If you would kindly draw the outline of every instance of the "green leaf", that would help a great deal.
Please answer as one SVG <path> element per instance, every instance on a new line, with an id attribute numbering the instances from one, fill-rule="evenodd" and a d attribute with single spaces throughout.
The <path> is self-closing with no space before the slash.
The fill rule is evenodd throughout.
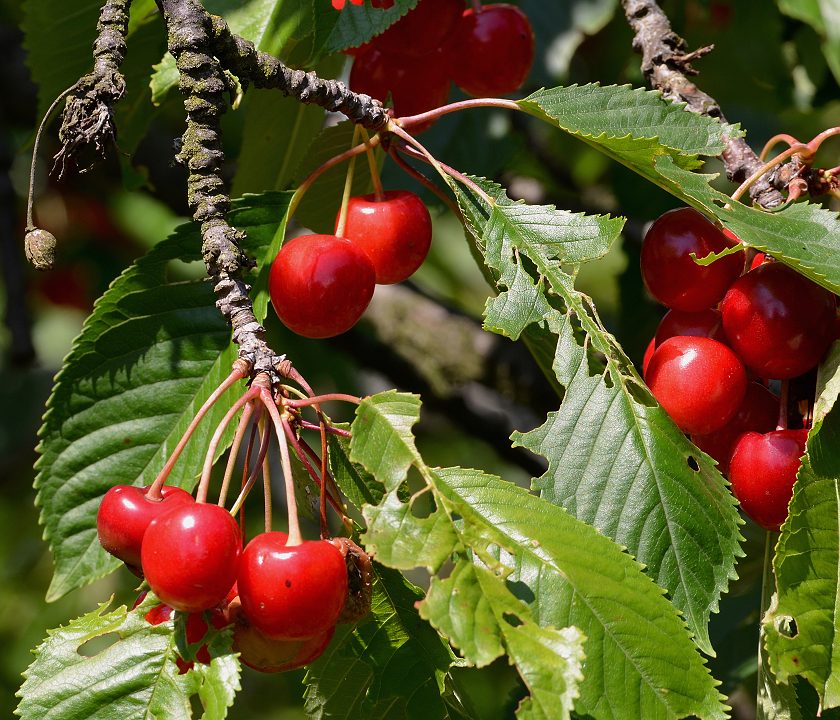
<path id="1" fill-rule="evenodd" d="M 788 517 L 782 528 L 774 560 L 777 585 L 777 599 L 765 616 L 763 626 L 771 669 L 780 683 L 790 683 L 799 675 L 816 689 L 823 709 L 840 707 L 840 539 L 840 460 L 837 449 L 840 438 L 840 413 L 838 409 L 840 345 L 835 343 L 824 366 L 830 373 L 830 378 L 824 371 L 806 455 L 795 486 Z"/>
<path id="2" fill-rule="evenodd" d="M 411 542 L 426 552 L 456 552 L 451 582 L 436 580 L 424 612 L 457 645 L 470 663 L 487 664 L 504 649 L 533 693 L 520 709 L 521 717 L 564 717 L 578 683 L 576 631 L 555 629 L 574 626 L 586 636 L 584 676 L 575 710 L 596 718 L 678 718 L 693 714 L 701 718 L 723 718 L 724 712 L 716 688 L 674 607 L 634 560 L 597 531 L 553 505 L 491 475 L 460 468 L 430 470 L 416 454 L 399 452 L 403 460 L 393 465 L 381 462 L 384 447 L 415 448 L 409 431 L 420 413 L 414 396 L 390 392 L 364 399 L 353 425 L 352 460 L 360 462 L 382 482 L 393 485 L 406 475 L 405 459 L 409 460 L 429 486 L 435 505 L 435 525 L 448 518 L 457 538 L 422 532 L 426 519 L 388 509 L 379 518 L 396 518 L 390 526 L 382 519 L 375 530 L 378 558 L 394 553 L 401 561 L 409 555 Z M 484 574 L 466 570 L 471 559 L 488 567 Z M 386 496 L 385 503 L 394 505 L 394 496 Z M 621 684 L 611 684 L 609 680 L 621 676 Z M 561 683 L 551 669 L 562 672 Z"/>
<path id="3" fill-rule="evenodd" d="M 190 720 L 193 716 L 190 699 L 195 693 L 204 709 L 203 720 L 223 720 L 239 686 L 238 661 L 230 654 L 215 658 L 210 665 L 181 676 L 175 662 L 176 650 L 171 621 L 154 626 L 145 621 L 142 612 L 128 612 L 123 605 L 109 612 L 105 602 L 96 610 L 50 632 L 47 638 L 34 652 L 36 658 L 24 674 L 25 680 L 18 694 L 22 699 L 16 712 L 25 720 L 48 718 L 52 720 L 96 720 L 165 718 L 169 720 Z M 141 608 L 148 608 L 149 600 Z"/>
<path id="4" fill-rule="evenodd" d="M 336 13 L 324 12 L 316 13 L 315 17 L 312 59 L 362 45 L 375 36 L 380 34 L 417 5 L 418 0 L 396 0 L 389 9 L 375 8 L 367 2 L 363 5 L 352 5 L 348 2 L 341 11 Z"/>
<path id="5" fill-rule="evenodd" d="M 702 212 L 715 217 L 740 238 L 745 244 L 772 255 L 810 279 L 835 293 L 840 293 L 840 222 L 836 213 L 807 202 L 795 203 L 778 212 L 769 213 L 737 203 L 728 206 L 729 198 L 708 185 L 716 176 L 685 172 L 663 157 L 656 162 L 656 170 L 669 185 L 668 189 Z"/>
<path id="6" fill-rule="evenodd" d="M 420 400 L 418 396 L 392 391 L 388 391 L 363 400 L 356 410 L 356 418 L 352 426 L 351 459 L 362 465 L 389 491 L 395 490 L 405 478 L 410 466 L 420 460 L 410 428 L 419 420 Z"/>
<path id="7" fill-rule="evenodd" d="M 198 228 L 191 224 L 183 226 L 124 272 L 97 303 L 58 375 L 40 433 L 36 485 L 44 532 L 53 554 L 56 570 L 47 596 L 50 601 L 115 569 L 120 563 L 98 546 L 95 518 L 101 496 L 114 484 L 150 484 L 201 404 L 229 372 L 236 353 L 230 342 L 230 329 L 214 306 L 213 290 L 204 280 L 180 281 L 169 278 L 178 261 L 199 262 L 201 243 Z M 235 203 L 230 222 L 249 233 L 245 249 L 261 257 L 276 254 L 275 234 L 282 234 L 289 195 L 253 196 Z M 193 437 L 170 476 L 169 482 L 191 489 L 200 470 L 211 433 L 200 431 Z M 213 427 L 227 411 L 223 400 L 213 408 L 203 422 L 202 428 Z M 254 303 L 259 318 L 265 316 L 267 301 L 264 292 Z M 268 263 L 264 262 L 255 286 L 265 287 Z"/>
<path id="8" fill-rule="evenodd" d="M 446 580 L 433 579 L 428 595 L 420 607 L 422 616 L 438 627 L 480 668 L 506 652 L 515 662 L 530 693 L 517 712 L 517 718 L 553 720 L 558 717 L 569 718 L 578 692 L 578 685 L 583 678 L 582 671 L 584 637 L 576 627 L 569 627 L 559 630 L 549 627 L 541 627 L 535 623 L 526 604 L 512 595 L 492 572 L 484 568 L 466 562 L 457 565 Z"/>
<path id="9" fill-rule="evenodd" d="M 684 111 L 683 105 L 664 101 L 659 92 L 622 86 L 603 86 L 591 84 L 541 90 L 517 102 L 524 110 L 587 142 L 641 174 L 650 176 L 654 157 L 668 154 L 682 167 L 698 167 L 697 155 L 716 156 L 724 149 L 725 138 L 740 135 L 736 127 L 724 125 L 708 117 Z"/>
<path id="10" fill-rule="evenodd" d="M 840 82 L 840 28 L 837 23 L 840 18 L 840 2 L 836 0 L 778 0 L 779 9 L 786 14 L 809 24 L 823 40 L 822 50 L 828 65 L 837 81 Z"/>
<path id="11" fill-rule="evenodd" d="M 541 427 L 526 434 L 514 433 L 514 441 L 549 459 L 549 471 L 535 482 L 543 497 L 595 527 L 632 552 L 660 586 L 668 590 L 704 652 L 713 653 L 706 625 L 734 571 L 735 556 L 739 553 L 738 517 L 731 497 L 713 463 L 687 440 L 649 393 L 613 336 L 605 330 L 590 299 L 574 289 L 573 278 L 559 266 L 555 238 L 522 233 L 515 224 L 503 221 L 497 205 L 490 209 L 478 195 L 458 190 L 471 232 L 489 267 L 499 274 L 499 289 L 507 299 L 504 305 L 492 304 L 486 325 L 513 338 L 523 329 L 523 315 L 517 307 L 534 307 L 539 282 L 562 301 L 560 309 L 550 308 L 544 296 L 539 305 L 542 315 L 532 312 L 526 320 L 547 327 L 557 338 L 552 370 L 566 391 L 560 409 Z M 621 227 L 618 221 L 589 217 L 591 227 L 599 227 L 609 242 Z M 494 198 L 503 192 L 497 185 L 476 180 Z M 516 279 L 523 273 L 530 275 L 530 282 Z M 699 469 L 691 469 L 691 458 Z"/>
<path id="12" fill-rule="evenodd" d="M 323 656 L 310 667 L 306 676 L 306 710 L 310 718 L 338 720 L 372 719 L 393 720 L 447 720 L 454 717 L 441 696 L 444 691 L 444 677 L 455 658 L 449 647 L 431 627 L 420 619 L 413 605 L 423 597 L 422 591 L 409 583 L 400 573 L 375 565 L 371 613 L 354 628 L 341 628 Z"/>

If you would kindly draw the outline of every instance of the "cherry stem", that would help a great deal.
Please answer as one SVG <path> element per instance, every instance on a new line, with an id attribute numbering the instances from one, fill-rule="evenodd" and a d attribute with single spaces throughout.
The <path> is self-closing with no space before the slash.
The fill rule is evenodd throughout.
<path id="1" fill-rule="evenodd" d="M 486 192 L 467 176 L 448 165 L 433 158 L 427 150 L 409 135 L 406 133 L 406 137 L 411 139 L 411 144 L 416 146 L 420 149 L 419 153 L 415 148 L 405 146 L 404 151 L 412 156 L 430 163 L 446 179 L 447 176 L 451 177 L 468 187 L 491 207 L 495 205 L 495 201 L 486 194 Z"/>
<path id="2" fill-rule="evenodd" d="M 366 156 L 368 161 L 369 169 L 374 190 L 374 196 L 376 201 L 380 202 L 384 200 L 385 196 L 378 167 L 371 143 L 370 137 L 366 129 L 360 126 L 362 138 L 366 148 Z"/>
<path id="3" fill-rule="evenodd" d="M 327 539 L 329 535 L 326 510 L 326 484 L 323 479 L 326 477 L 327 471 L 328 448 L 327 445 L 326 422 L 322 414 L 320 420 L 321 459 L 321 476 L 322 480 L 320 490 L 320 529 L 322 539 Z"/>
<path id="4" fill-rule="evenodd" d="M 327 394 L 294 400 L 294 399 L 283 400 L 283 404 L 288 407 L 297 408 L 312 406 L 316 406 L 324 402 L 333 401 L 340 401 L 349 402 L 357 405 L 361 403 L 361 398 L 353 395 L 340 393 L 331 393 Z"/>
<path id="5" fill-rule="evenodd" d="M 225 431 L 235 415 L 251 400 L 259 395 L 260 388 L 252 387 L 235 402 L 225 415 L 217 427 L 211 439 L 207 450 L 195 502 L 200 503 L 206 502 L 215 455 Z"/>
<path id="6" fill-rule="evenodd" d="M 272 512 L 270 464 L 267 456 L 263 458 L 262 467 L 263 482 L 264 504 L 264 532 L 270 532 L 273 524 Z"/>
<path id="7" fill-rule="evenodd" d="M 381 141 L 381 137 L 377 134 L 370 140 L 368 144 L 363 143 L 356 146 L 335 156 L 327 161 L 310 173 L 302 182 L 296 190 L 290 203 L 289 213 L 289 217 L 293 216 L 303 197 L 313 183 L 324 173 L 343 162 L 364 152 L 378 145 Z"/>
<path id="8" fill-rule="evenodd" d="M 254 485 L 257 477 L 258 477 L 267 457 L 267 453 L 270 443 L 270 435 L 271 427 L 266 423 L 263 428 L 260 441 L 260 447 L 257 459 L 250 471 L 246 481 L 242 487 L 240 493 L 231 509 L 230 514 L 235 515 L 242 507 Z M 248 471 L 250 466 L 250 458 L 247 458 L 248 463 L 243 470 Z"/>
<path id="9" fill-rule="evenodd" d="M 351 158 L 347 169 L 338 220 L 336 226 L 335 235 L 343 238 L 346 224 L 349 200 L 352 194 L 352 189 L 355 171 L 356 154 Z M 355 128 L 351 143 L 354 147 L 360 135 L 361 126 L 357 125 Z M 370 143 L 365 143 L 364 146 L 366 151 Z"/>
<path id="10" fill-rule="evenodd" d="M 240 488 L 240 496 L 246 486 L 248 477 L 254 443 L 258 432 L 258 424 L 254 423 L 252 427 L 242 469 Z M 245 511 L 244 503 L 240 504 L 239 515 L 239 522 L 242 535 L 245 538 Z M 233 511 L 231 514 L 234 515 Z"/>
<path id="11" fill-rule="evenodd" d="M 313 481 L 317 483 L 320 488 L 326 479 L 327 497 L 335 512 L 345 518 L 344 507 L 341 501 L 338 489 L 328 469 L 325 476 L 319 479 L 311 463 L 319 460 L 318 456 L 312 448 L 304 440 L 295 438 L 294 445 L 296 451 L 301 450 L 304 452 L 298 452 L 298 456 L 310 475 Z"/>
<path id="12" fill-rule="evenodd" d="M 788 413 L 789 391 L 789 380 L 782 380 L 781 385 L 779 403 L 779 411 L 776 430 L 786 430 L 788 426 Z"/>
<path id="13" fill-rule="evenodd" d="M 284 476 L 284 481 L 288 515 L 288 535 L 287 546 L 296 546 L 302 543 L 292 471 L 287 442 L 283 426 L 284 422 L 280 414 L 269 389 L 261 388 L 261 397 L 271 418 L 281 451 L 281 464 Z"/>
<path id="14" fill-rule="evenodd" d="M 254 411 L 254 402 L 248 402 L 245 406 L 242 414 L 229 452 L 218 501 L 220 508 L 225 506 L 229 487 L 243 438 L 247 429 Z M 261 405 L 258 411 L 261 412 Z"/>
<path id="15" fill-rule="evenodd" d="M 445 193 L 425 175 L 410 165 L 399 153 L 396 146 L 391 146 L 388 153 L 398 166 L 432 192 L 451 210 L 456 217 L 463 217 L 460 209 L 455 201 Z"/>
<path id="16" fill-rule="evenodd" d="M 326 432 L 332 434 L 342 437 L 349 438 L 353 435 L 348 431 L 344 429 L 336 427 L 327 423 L 325 427 Z M 321 426 L 298 418 L 297 422 L 298 426 L 307 430 L 319 431 Z"/>
<path id="17" fill-rule="evenodd" d="M 393 131 L 393 125 L 398 123 L 403 128 L 408 129 L 437 119 L 448 114 L 468 109 L 486 107 L 495 107 L 518 111 L 524 110 L 516 101 L 499 98 L 475 98 L 455 102 L 418 114 L 398 118 L 390 124 L 388 129 Z"/>
<path id="18" fill-rule="evenodd" d="M 840 127 L 834 127 L 823 131 L 817 135 L 807 143 L 806 147 L 813 153 L 816 153 L 822 142 L 831 137 L 840 134 Z"/>
<path id="19" fill-rule="evenodd" d="M 207 399 L 196 414 L 177 445 L 147 492 L 147 497 L 152 500 L 158 500 L 162 498 L 160 490 L 178 459 L 181 453 L 202 419 L 210 409 L 228 389 L 238 381 L 246 377 L 250 370 L 250 364 L 243 360 L 238 360 L 233 364 L 233 369 L 226 379 L 221 383 Z"/>
<path id="20" fill-rule="evenodd" d="M 26 232 L 35 229 L 33 218 L 34 192 L 37 159 L 41 136 L 47 123 L 60 102 L 75 89 L 78 83 L 74 83 L 59 94 L 51 104 L 44 115 L 38 129 L 34 140 L 32 157 L 30 171 L 26 213 L 27 221 Z"/>
<path id="21" fill-rule="evenodd" d="M 780 164 L 789 157 L 807 148 L 805 145 L 795 145 L 790 147 L 763 165 L 744 181 L 731 196 L 731 201 L 738 201 L 743 194 L 748 190 L 750 186 L 765 174 Z"/>
<path id="22" fill-rule="evenodd" d="M 788 134 L 781 133 L 774 136 L 767 141 L 759 155 L 759 159 L 763 161 L 773 147 L 780 142 L 785 142 L 789 147 L 802 144 L 796 138 Z"/>

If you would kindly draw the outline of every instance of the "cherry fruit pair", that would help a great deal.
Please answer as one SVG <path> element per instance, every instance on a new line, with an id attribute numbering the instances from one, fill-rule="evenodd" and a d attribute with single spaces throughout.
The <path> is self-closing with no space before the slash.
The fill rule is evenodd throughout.
<path id="1" fill-rule="evenodd" d="M 298 237 L 284 244 L 271 266 L 269 289 L 273 306 L 280 320 L 291 330 L 308 338 L 326 338 L 345 332 L 357 322 L 371 300 L 375 285 L 401 282 L 414 273 L 428 254 L 432 236 L 431 217 L 419 196 L 407 191 L 386 191 L 381 198 L 373 194 L 350 198 L 343 235 L 308 235 Z"/>

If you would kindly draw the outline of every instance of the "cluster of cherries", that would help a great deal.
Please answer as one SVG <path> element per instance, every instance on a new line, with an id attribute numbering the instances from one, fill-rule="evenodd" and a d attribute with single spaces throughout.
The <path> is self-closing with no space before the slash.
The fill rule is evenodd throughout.
<path id="1" fill-rule="evenodd" d="M 111 488 L 102 500 L 97 517 L 98 536 L 103 547 L 145 580 L 161 602 L 146 613 L 146 621 L 155 625 L 170 619 L 174 610 L 186 614 L 186 639 L 189 646 L 198 646 L 194 653 L 195 661 L 210 663 L 210 654 L 204 641 L 210 622 L 216 629 L 233 625 L 233 647 L 246 665 L 264 672 L 279 672 L 304 665 L 319 657 L 334 635 L 336 623 L 349 619 L 343 615 L 348 594 L 347 544 L 340 539 L 292 542 L 284 532 L 265 532 L 255 536 L 243 550 L 239 524 L 224 507 L 195 501 L 191 495 L 178 487 L 162 486 L 157 494 L 150 488 L 120 485 Z M 177 666 L 185 673 L 193 663 L 179 657 Z"/>
<path id="2" fill-rule="evenodd" d="M 391 190 L 383 193 L 352 197 L 347 204 L 344 228 L 340 235 L 302 235 L 285 243 L 273 262 L 269 278 L 269 291 L 273 306 L 280 320 L 292 331 L 309 338 L 332 337 L 348 330 L 359 319 L 371 300 L 375 284 L 392 284 L 405 280 L 417 270 L 428 254 L 432 236 L 431 218 L 425 205 L 417 195 L 409 191 Z M 341 212 L 335 224 L 339 230 Z"/>
<path id="3" fill-rule="evenodd" d="M 696 210 L 685 208 L 667 212 L 655 221 L 645 237 L 640 261 L 644 282 L 655 299 L 669 307 L 645 353 L 643 375 L 653 394 L 681 430 L 689 435 L 694 443 L 718 462 L 721 471 L 728 474 L 733 491 L 746 514 L 765 529 L 777 530 L 784 521 L 808 435 L 807 427 L 788 429 L 787 382 L 816 368 L 837 333 L 836 296 L 781 263 L 758 253 L 745 273 L 746 253 L 741 249 L 702 267 L 693 260 L 730 250 L 739 242 L 729 231 L 721 231 Z M 771 381 L 781 381 L 781 399 L 770 391 Z"/>
<path id="4" fill-rule="evenodd" d="M 390 95 L 396 117 L 420 114 L 446 103 L 451 80 L 466 93 L 478 97 L 505 95 L 518 89 L 526 78 L 533 62 L 534 50 L 533 30 L 528 19 L 518 7 L 508 4 L 496 4 L 465 9 L 463 0 L 419 0 L 415 8 L 381 34 L 366 44 L 349 52 L 355 56 L 350 78 L 350 89 L 384 100 Z M 387 7 L 394 3 L 379 0 L 374 7 Z"/>

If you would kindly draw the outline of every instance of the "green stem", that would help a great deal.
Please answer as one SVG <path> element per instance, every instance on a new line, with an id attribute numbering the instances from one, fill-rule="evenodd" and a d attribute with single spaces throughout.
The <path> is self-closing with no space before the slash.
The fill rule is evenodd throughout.
<path id="1" fill-rule="evenodd" d="M 352 192 L 352 188 L 355 170 L 356 155 L 352 155 L 347 170 L 338 221 L 336 226 L 335 235 L 343 238 L 346 225 L 348 203 Z M 361 131 L 361 126 L 356 126 L 350 146 L 355 146 Z M 367 148 L 367 143 L 363 146 Z"/>
<path id="2" fill-rule="evenodd" d="M 366 129 L 362 128 L 361 131 L 363 141 L 365 145 L 370 174 L 374 188 L 374 192 L 375 200 L 379 202 L 385 199 L 384 191 L 374 153 L 369 134 Z"/>

